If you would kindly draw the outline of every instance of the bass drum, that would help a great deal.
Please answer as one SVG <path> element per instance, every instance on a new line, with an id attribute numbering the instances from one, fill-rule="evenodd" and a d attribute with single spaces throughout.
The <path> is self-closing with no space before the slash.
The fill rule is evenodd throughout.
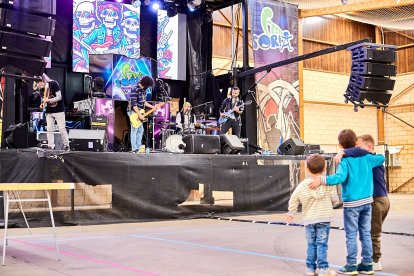
<path id="1" fill-rule="evenodd" d="M 168 152 L 175 153 L 184 153 L 184 150 L 185 144 L 182 139 L 182 136 L 180 135 L 174 134 L 176 135 L 170 135 L 166 140 L 165 144 L 165 148 Z M 182 149 L 179 148 L 182 147 Z"/>

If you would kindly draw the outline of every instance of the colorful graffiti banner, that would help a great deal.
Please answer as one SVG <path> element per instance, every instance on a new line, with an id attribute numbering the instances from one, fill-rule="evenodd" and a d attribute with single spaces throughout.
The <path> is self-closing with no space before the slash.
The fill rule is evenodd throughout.
<path id="1" fill-rule="evenodd" d="M 140 8 L 129 5 L 113 2 L 97 0 L 73 0 L 73 61 L 72 68 L 74 72 L 89 72 L 89 54 L 106 54 L 110 53 L 123 55 L 132 58 L 140 58 Z"/>
<path id="2" fill-rule="evenodd" d="M 258 129 L 259 143 L 262 147 L 272 151 L 276 150 L 280 144 L 281 140 L 286 140 L 293 136 L 298 138 L 300 133 L 299 124 L 299 100 L 298 63 L 272 69 L 258 84 L 256 97 L 259 104 L 258 121 Z M 251 21 L 252 39 L 254 54 L 254 67 L 259 67 L 294 57 L 298 55 L 297 48 L 298 36 L 298 10 L 297 6 L 280 2 L 265 0 L 253 0 L 249 2 L 249 8 Z M 256 74 L 256 80 L 262 78 L 266 71 Z"/>

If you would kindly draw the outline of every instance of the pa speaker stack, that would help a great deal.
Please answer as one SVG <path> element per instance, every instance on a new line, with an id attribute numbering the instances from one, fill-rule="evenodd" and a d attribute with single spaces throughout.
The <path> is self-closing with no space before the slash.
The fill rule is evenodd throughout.
<path id="1" fill-rule="evenodd" d="M 396 47 L 397 46 L 368 43 L 362 43 L 347 49 L 352 52 L 352 59 L 351 74 L 349 84 L 345 94 L 346 102 L 349 100 L 354 103 L 356 112 L 358 106 L 365 106 L 364 101 L 369 102 L 378 107 L 386 107 L 390 101 L 396 80 L 391 79 L 390 77 L 396 76 L 396 67 L 395 63 L 397 55 L 395 51 Z"/>
<path id="2" fill-rule="evenodd" d="M 47 62 L 45 58 L 50 56 L 52 44 L 51 38 L 54 34 L 55 28 L 55 21 L 52 17 L 56 15 L 56 0 L 0 0 L 0 69 L 6 68 L 6 73 L 25 73 L 26 75 L 37 76 L 42 75 L 46 67 Z"/>

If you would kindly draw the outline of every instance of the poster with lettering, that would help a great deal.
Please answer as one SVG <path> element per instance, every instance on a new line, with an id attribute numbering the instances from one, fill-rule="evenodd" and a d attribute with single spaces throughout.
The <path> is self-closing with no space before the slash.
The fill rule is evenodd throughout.
<path id="1" fill-rule="evenodd" d="M 256 96 L 260 109 L 258 113 L 259 144 L 264 148 L 275 152 L 281 142 L 292 137 L 299 137 L 300 133 L 299 122 L 299 99 L 298 64 L 295 63 L 273 69 L 258 83 Z M 254 64 L 255 68 L 271 64 L 280 61 L 298 56 L 298 10 L 297 6 L 281 2 L 264 0 L 253 0 L 249 2 L 254 60 Z M 256 74 L 256 80 L 259 80 L 267 71 Z"/>

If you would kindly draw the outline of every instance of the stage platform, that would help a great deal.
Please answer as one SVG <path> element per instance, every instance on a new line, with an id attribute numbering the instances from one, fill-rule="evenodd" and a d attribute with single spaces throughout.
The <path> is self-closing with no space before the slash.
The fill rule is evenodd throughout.
<path id="1" fill-rule="evenodd" d="M 69 191 L 60 191 L 51 195 L 55 211 L 63 211 L 56 217 L 62 222 L 93 224 L 138 221 L 136 220 L 168 219 L 190 217 L 198 217 L 211 213 L 225 213 L 259 211 L 286 211 L 290 194 L 303 176 L 304 170 L 304 156 L 221 155 L 208 155 L 157 153 L 144 154 L 105 152 L 75 152 L 53 151 L 34 148 L 28 149 L 9 149 L 0 151 L 0 160 L 1 182 L 28 183 L 33 182 L 76 182 L 76 189 L 71 195 Z M 36 217 L 45 210 L 41 206 L 31 206 L 32 216 Z"/>

